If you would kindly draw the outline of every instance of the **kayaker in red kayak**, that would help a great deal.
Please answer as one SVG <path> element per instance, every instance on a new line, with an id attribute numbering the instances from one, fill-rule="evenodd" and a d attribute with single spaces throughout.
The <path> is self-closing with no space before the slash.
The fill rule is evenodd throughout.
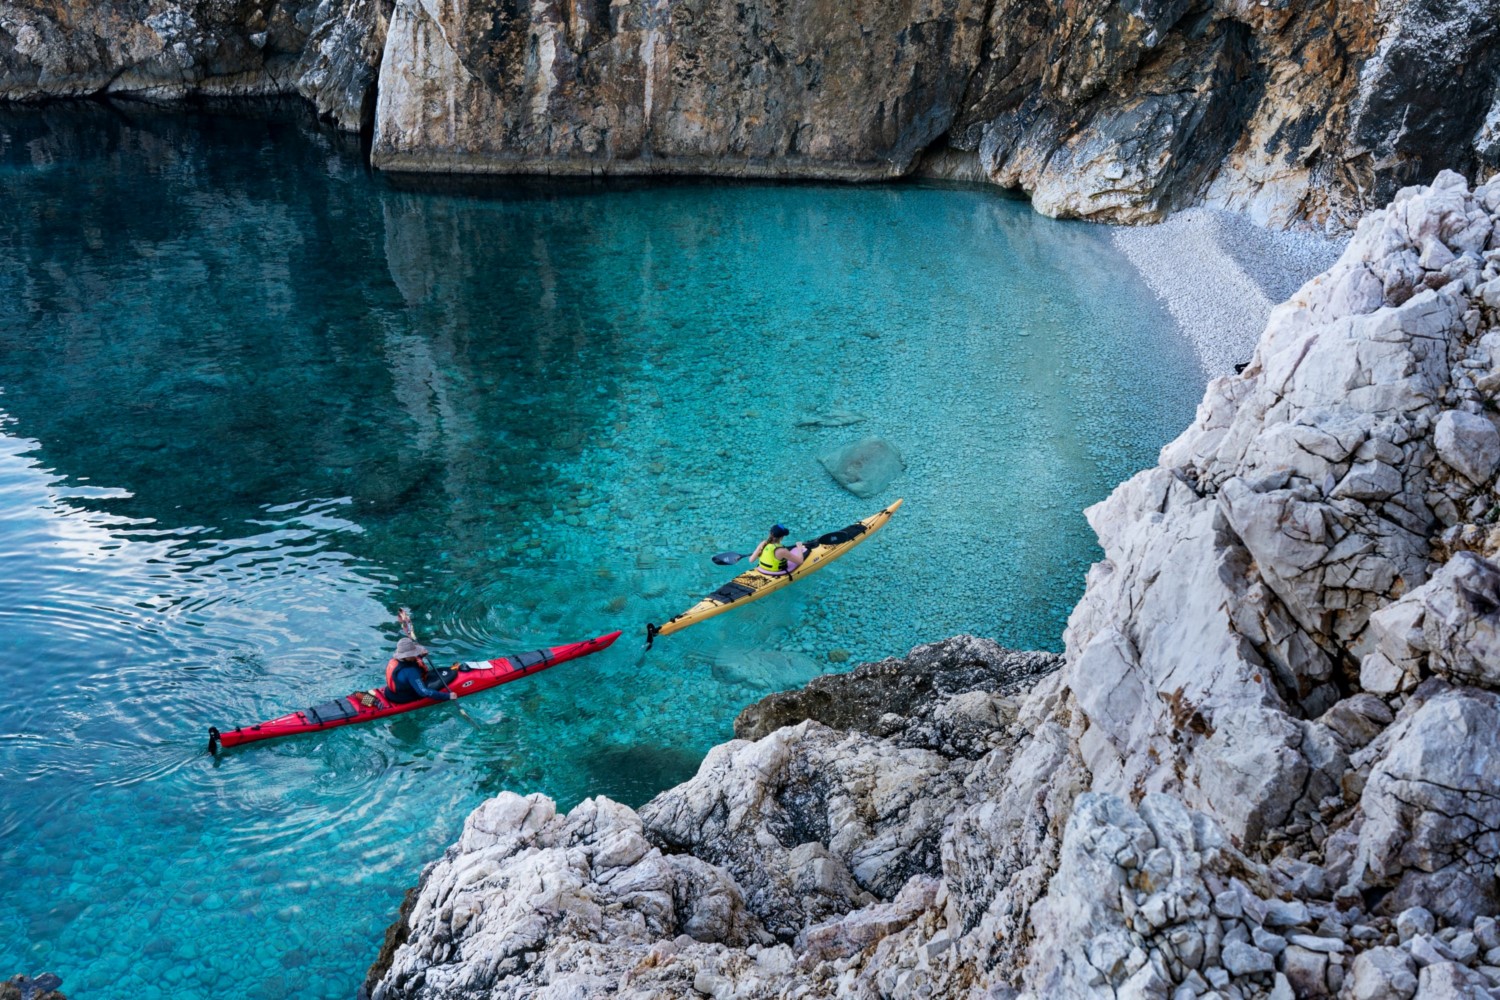
<path id="1" fill-rule="evenodd" d="M 458 696 L 451 691 L 435 689 L 428 682 L 437 680 L 441 688 L 440 676 L 430 671 L 423 658 L 429 654 L 428 649 L 407 636 L 399 640 L 393 657 L 388 661 L 386 673 L 387 684 L 381 695 L 392 704 L 403 704 L 423 699 L 456 700 Z"/>

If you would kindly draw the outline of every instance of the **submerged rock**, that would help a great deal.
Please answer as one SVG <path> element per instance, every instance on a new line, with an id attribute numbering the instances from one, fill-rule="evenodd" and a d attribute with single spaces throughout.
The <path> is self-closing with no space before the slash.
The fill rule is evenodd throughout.
<path id="1" fill-rule="evenodd" d="M 867 418 L 863 415 L 852 411 L 835 408 L 810 415 L 797 421 L 795 425 L 800 428 L 839 428 L 864 422 Z"/>
<path id="2" fill-rule="evenodd" d="M 818 460 L 839 484 L 861 498 L 872 498 L 880 494 L 906 467 L 898 450 L 888 442 L 878 437 L 872 436 L 823 454 Z"/>
<path id="3" fill-rule="evenodd" d="M 775 650 L 753 650 L 722 648 L 714 655 L 713 676 L 722 683 L 739 685 L 758 691 L 773 691 L 802 686 L 821 673 L 822 669 L 810 656 L 801 653 Z"/>

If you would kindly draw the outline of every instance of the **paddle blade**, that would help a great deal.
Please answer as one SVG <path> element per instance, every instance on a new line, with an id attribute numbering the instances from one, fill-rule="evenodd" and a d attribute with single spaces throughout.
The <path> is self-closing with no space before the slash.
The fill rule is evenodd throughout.
<path id="1" fill-rule="evenodd" d="M 745 553 L 729 552 L 721 552 L 710 557 L 714 563 L 721 565 L 730 565 L 739 561 L 745 557 Z"/>

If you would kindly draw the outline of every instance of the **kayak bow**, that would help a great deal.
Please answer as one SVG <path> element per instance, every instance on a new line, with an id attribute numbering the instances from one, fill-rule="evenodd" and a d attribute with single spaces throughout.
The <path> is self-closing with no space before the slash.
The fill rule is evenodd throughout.
<path id="1" fill-rule="evenodd" d="M 806 543 L 808 550 L 803 562 L 794 572 L 778 576 L 770 576 L 753 569 L 741 574 L 704 598 L 692 607 L 661 625 L 647 624 L 647 649 L 651 648 L 656 636 L 667 635 L 714 616 L 755 601 L 800 579 L 833 561 L 864 541 L 885 524 L 902 504 L 902 499 L 898 499 L 885 509 L 860 521 Z"/>
<path id="2" fill-rule="evenodd" d="M 216 755 L 220 747 L 231 747 L 253 742 L 367 722 L 447 702 L 425 698 L 399 704 L 386 701 L 382 687 L 371 691 L 361 691 L 267 721 L 222 732 L 214 726 L 209 728 L 209 752 Z M 610 646 L 622 633 L 616 631 L 592 639 L 489 660 L 464 662 L 441 672 L 449 689 L 462 698 L 602 650 Z"/>

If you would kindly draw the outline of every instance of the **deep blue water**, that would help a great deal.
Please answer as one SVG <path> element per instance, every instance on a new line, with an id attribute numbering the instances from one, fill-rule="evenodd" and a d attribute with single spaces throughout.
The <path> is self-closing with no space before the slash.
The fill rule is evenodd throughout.
<path id="1" fill-rule="evenodd" d="M 59 971 L 70 994 L 90 998 L 352 997 L 405 890 L 483 797 L 504 788 L 550 793 L 565 807 L 596 793 L 636 804 L 689 775 L 743 705 L 773 689 L 964 630 L 1053 650 L 1097 548 L 1081 514 L 1187 424 L 1202 386 L 1196 360 L 1102 228 L 1046 220 L 993 191 L 914 186 L 404 186 L 364 169 L 358 147 L 277 110 L 172 115 L 143 108 L 90 107 L 0 114 L 0 777 L 0 973 Z M 401 603 L 415 607 L 421 636 L 443 661 L 490 656 L 626 628 L 613 650 L 465 702 L 478 727 L 446 707 L 329 734 L 204 756 L 205 727 L 254 721 L 377 682 Z M 638 629 L 681 610 L 731 574 L 706 556 L 752 546 L 775 519 L 807 538 L 872 512 L 898 495 L 907 503 L 881 536 L 793 590 L 663 640 L 643 657 Z M 869 434 L 886 436 L 906 454 L 907 473 L 875 501 L 843 492 L 815 461 L 819 452 Z M 848 428 L 798 427 L 799 420 L 836 408 L 866 417 Z"/>

